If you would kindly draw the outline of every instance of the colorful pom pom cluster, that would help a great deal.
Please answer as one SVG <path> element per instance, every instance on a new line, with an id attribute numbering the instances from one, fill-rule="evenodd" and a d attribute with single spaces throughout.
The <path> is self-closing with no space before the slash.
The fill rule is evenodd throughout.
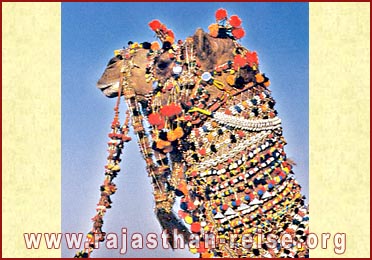
<path id="1" fill-rule="evenodd" d="M 257 53 L 244 48 L 236 41 L 245 35 L 241 19 L 236 15 L 228 16 L 226 9 L 218 9 L 215 15 L 217 22 L 209 26 L 209 33 L 212 37 L 224 38 L 235 46 L 228 60 L 222 64 L 215 64 L 207 70 L 202 70 L 202 65 L 195 55 L 193 37 L 175 42 L 174 33 L 158 20 L 151 21 L 149 25 L 163 44 L 156 42 L 132 43 L 128 49 L 120 51 L 125 63 L 133 60 L 138 50 L 145 49 L 148 62 L 145 73 L 145 81 L 153 88 L 140 106 L 133 87 L 128 84 L 124 90 L 124 95 L 131 114 L 132 124 L 139 140 L 140 148 L 152 180 L 157 216 L 163 228 L 168 229 L 173 226 L 182 229 L 184 222 L 193 234 L 201 235 L 212 233 L 229 242 L 230 234 L 255 234 L 259 228 L 266 232 L 278 228 L 278 236 L 284 231 L 294 235 L 297 241 L 305 242 L 308 234 L 308 210 L 301 193 L 301 187 L 294 178 L 291 165 L 288 161 L 284 148 L 286 142 L 282 134 L 281 122 L 274 107 L 275 103 L 268 88 L 271 81 L 258 69 L 259 61 Z M 103 222 L 101 216 L 110 205 L 110 196 L 117 188 L 111 181 L 119 170 L 120 155 L 123 142 L 128 141 L 127 135 L 119 131 L 119 123 L 115 119 L 111 127 L 115 130 L 110 134 L 110 162 L 106 167 L 107 178 L 101 188 L 102 194 L 99 204 L 99 213 L 94 219 L 94 233 L 101 228 Z M 223 246 L 211 250 L 202 240 L 198 248 L 190 247 L 192 253 L 200 253 L 201 257 L 292 257 L 307 256 L 306 248 L 245 249 L 225 250 Z M 157 75 L 158 62 L 163 54 L 171 61 L 170 73 L 165 77 Z M 184 221 L 180 225 L 171 215 L 176 196 L 180 201 L 178 216 Z M 150 126 L 150 133 L 146 132 L 143 122 L 146 118 Z M 122 71 L 123 75 L 130 75 L 130 66 L 126 66 Z M 251 76 L 244 79 L 243 74 Z"/>
<path id="2" fill-rule="evenodd" d="M 149 23 L 149 27 L 156 33 L 163 43 L 164 42 L 168 42 L 172 44 L 174 43 L 175 37 L 175 36 L 172 30 L 169 29 L 163 24 L 158 20 L 154 20 Z"/>
<path id="3" fill-rule="evenodd" d="M 221 8 L 217 10 L 215 15 L 216 19 L 216 23 L 212 24 L 208 27 L 210 35 L 214 37 L 225 37 L 227 36 L 237 40 L 242 38 L 245 36 L 245 32 L 243 28 L 241 27 L 242 23 L 242 21 L 239 16 L 235 15 L 233 15 L 229 18 L 228 19 L 228 14 L 226 10 Z"/>

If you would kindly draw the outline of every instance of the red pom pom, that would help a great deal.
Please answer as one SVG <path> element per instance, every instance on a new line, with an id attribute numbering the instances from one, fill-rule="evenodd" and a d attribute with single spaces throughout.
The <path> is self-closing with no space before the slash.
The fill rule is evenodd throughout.
<path id="1" fill-rule="evenodd" d="M 240 38 L 244 37 L 245 33 L 244 29 L 240 28 L 234 28 L 232 31 L 232 33 L 235 39 L 242 39 Z"/>
<path id="2" fill-rule="evenodd" d="M 160 113 L 164 116 L 169 117 L 177 115 L 181 113 L 182 112 L 182 108 L 179 105 L 175 104 L 164 105 L 160 110 Z"/>
<path id="3" fill-rule="evenodd" d="M 196 233 L 200 231 L 201 227 L 201 226 L 199 222 L 195 222 L 193 223 L 192 223 L 190 228 L 192 232 Z"/>
<path id="4" fill-rule="evenodd" d="M 215 15 L 217 20 L 222 20 L 226 18 L 227 16 L 227 11 L 225 9 L 221 8 L 217 10 Z"/>
<path id="5" fill-rule="evenodd" d="M 164 33 L 168 32 L 167 31 L 167 29 L 165 25 L 163 24 L 161 24 L 159 29 Z"/>
<path id="6" fill-rule="evenodd" d="M 171 30 L 167 30 L 167 35 L 174 39 L 175 37 L 174 32 Z"/>
<path id="7" fill-rule="evenodd" d="M 154 113 L 153 113 L 148 116 L 148 120 L 151 125 L 158 125 L 156 126 L 164 124 L 164 121 L 160 114 Z"/>
<path id="8" fill-rule="evenodd" d="M 258 57 L 256 52 L 255 51 L 253 52 L 248 51 L 246 54 L 247 61 L 250 66 L 253 66 L 253 64 L 258 64 Z"/>
<path id="9" fill-rule="evenodd" d="M 247 60 L 245 59 L 246 58 L 240 55 L 236 55 L 234 58 L 234 63 L 233 61 L 234 69 L 236 70 L 241 67 L 243 67 L 247 64 Z"/>
<path id="10" fill-rule="evenodd" d="M 242 20 L 238 17 L 240 16 L 234 15 L 230 17 L 229 21 L 230 25 L 234 27 L 238 27 L 241 26 Z"/>
<path id="11" fill-rule="evenodd" d="M 155 31 L 159 29 L 160 29 L 161 25 L 162 25 L 160 21 L 158 20 L 154 20 L 150 22 L 149 25 L 152 30 Z"/>

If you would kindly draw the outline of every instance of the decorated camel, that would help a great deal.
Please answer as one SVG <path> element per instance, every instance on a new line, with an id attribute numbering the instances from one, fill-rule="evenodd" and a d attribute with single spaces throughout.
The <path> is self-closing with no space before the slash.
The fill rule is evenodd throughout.
<path id="1" fill-rule="evenodd" d="M 204 257 L 308 257 L 308 250 L 305 244 L 308 232 L 308 209 L 301 194 L 301 187 L 295 179 L 292 170 L 293 163 L 287 158 L 284 149 L 286 142 L 282 134 L 281 121 L 277 115 L 268 77 L 260 71 L 257 53 L 242 46 L 238 42 L 244 35 L 241 19 L 235 15 L 229 17 L 225 9 L 219 9 L 216 13 L 216 22 L 209 27 L 209 34 L 199 29 L 188 39 L 175 41 L 174 33 L 158 20 L 151 21 L 149 25 L 161 41 L 139 43 L 129 42 L 128 47 L 115 51 L 115 57 L 110 60 L 97 85 L 107 97 L 118 97 L 110 136 L 108 163 L 106 167 L 104 183 L 101 187 L 101 196 L 93 222 L 93 227 L 87 238 L 91 243 L 96 233 L 103 242 L 105 234 L 102 230 L 104 213 L 111 203 L 111 195 L 117 190 L 113 181 L 120 169 L 120 156 L 125 142 L 129 141 L 128 133 L 130 120 L 136 135 L 142 155 L 147 165 L 146 169 L 152 181 L 156 215 L 163 229 L 170 233 L 169 242 L 172 246 L 174 230 L 183 235 L 186 241 L 198 238 L 198 244 L 190 244 L 190 250 Z M 284 246 L 279 243 L 258 245 L 257 234 L 265 236 L 272 234 L 276 240 L 288 233 L 293 240 L 290 246 Z M 119 122 L 119 106 L 122 95 L 128 107 L 127 119 L 122 126 Z M 79 253 L 75 257 L 88 257 L 94 245 Z M 246 246 L 245 235 L 253 235 L 253 247 Z M 180 197 L 179 211 L 174 210 L 176 197 Z M 215 244 L 205 240 L 206 235 L 213 235 Z"/>

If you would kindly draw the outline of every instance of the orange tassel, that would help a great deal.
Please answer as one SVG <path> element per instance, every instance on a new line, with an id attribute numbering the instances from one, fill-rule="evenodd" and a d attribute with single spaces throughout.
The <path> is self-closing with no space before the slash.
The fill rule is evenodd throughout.
<path id="1" fill-rule="evenodd" d="M 259 73 L 260 74 L 256 74 L 255 76 L 257 84 L 258 83 L 262 83 L 264 80 L 264 79 L 263 75 Z"/>
<path id="2" fill-rule="evenodd" d="M 181 138 L 184 134 L 183 129 L 180 127 L 175 128 L 177 129 L 172 130 L 167 133 L 167 139 L 170 141 L 174 141 Z"/>
<path id="3" fill-rule="evenodd" d="M 166 147 L 171 145 L 172 144 L 168 141 L 166 141 L 159 139 L 156 143 L 156 147 L 159 149 L 164 149 Z"/>
<path id="4" fill-rule="evenodd" d="M 264 86 L 267 87 L 271 86 L 270 85 L 270 81 L 269 80 L 265 82 L 264 81 Z"/>
<path id="5" fill-rule="evenodd" d="M 151 50 L 156 51 L 160 49 L 160 44 L 156 41 L 155 41 L 151 43 Z"/>

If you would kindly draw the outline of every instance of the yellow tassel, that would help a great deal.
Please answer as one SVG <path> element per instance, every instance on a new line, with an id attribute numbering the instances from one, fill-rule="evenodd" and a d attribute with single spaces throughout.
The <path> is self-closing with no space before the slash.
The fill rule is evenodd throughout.
<path id="1" fill-rule="evenodd" d="M 197 112 L 210 116 L 211 114 L 211 112 L 210 111 L 195 107 L 191 109 L 187 112 L 191 113 L 193 112 Z"/>
<path id="2" fill-rule="evenodd" d="M 213 80 L 213 85 L 217 87 L 219 89 L 225 91 L 225 87 L 223 83 L 222 82 L 217 80 Z"/>

